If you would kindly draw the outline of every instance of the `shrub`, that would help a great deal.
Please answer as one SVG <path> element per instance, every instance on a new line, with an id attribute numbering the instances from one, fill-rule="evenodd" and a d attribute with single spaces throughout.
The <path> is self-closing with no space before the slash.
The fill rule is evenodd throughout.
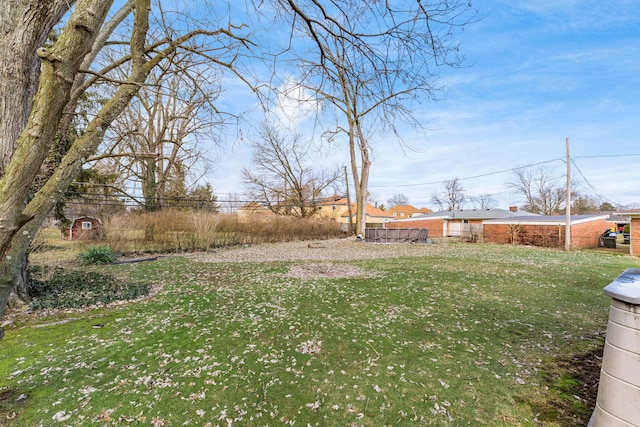
<path id="1" fill-rule="evenodd" d="M 28 293 L 32 300 L 29 306 L 31 310 L 58 308 L 76 308 L 101 303 L 107 303 L 119 300 L 128 300 L 149 294 L 149 285 L 140 283 L 124 283 L 112 276 L 96 272 L 76 271 L 67 271 L 57 266 L 50 274 L 34 266 L 31 271 L 31 281 Z"/>
<path id="2" fill-rule="evenodd" d="M 108 247 L 90 247 L 85 250 L 79 254 L 79 257 L 82 262 L 86 264 L 111 264 L 115 262 L 115 257 L 112 250 Z"/>
<path id="3" fill-rule="evenodd" d="M 164 210 L 152 213 L 127 213 L 109 218 L 105 226 L 106 243 L 114 250 L 124 252 L 171 252 L 205 250 L 210 248 L 245 244 L 278 242 L 285 241 L 321 239 L 336 237 L 345 237 L 340 224 L 334 221 L 325 221 L 314 219 L 306 219 L 284 216 L 257 216 L 241 222 L 236 215 L 227 215 L 204 212 L 194 212 L 171 210 Z"/>

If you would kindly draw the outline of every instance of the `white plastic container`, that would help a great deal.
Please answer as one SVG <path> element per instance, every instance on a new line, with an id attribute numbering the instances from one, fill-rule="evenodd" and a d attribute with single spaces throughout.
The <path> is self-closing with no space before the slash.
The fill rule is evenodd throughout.
<path id="1" fill-rule="evenodd" d="M 626 269 L 618 278 L 604 289 L 604 293 L 612 298 L 607 329 L 596 407 L 589 423 L 589 427 L 640 427 L 640 269 Z"/>

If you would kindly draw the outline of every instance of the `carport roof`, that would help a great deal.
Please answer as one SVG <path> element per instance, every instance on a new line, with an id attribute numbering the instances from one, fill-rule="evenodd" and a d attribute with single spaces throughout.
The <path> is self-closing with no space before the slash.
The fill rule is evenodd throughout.
<path id="1" fill-rule="evenodd" d="M 464 210 L 442 211 L 421 215 L 416 215 L 410 218 L 398 220 L 395 222 L 407 222 L 431 219 L 456 219 L 479 220 L 498 219 L 520 217 L 537 217 L 541 215 L 522 211 L 513 212 L 509 210 L 494 208 L 496 209 L 474 209 Z"/>
<path id="2" fill-rule="evenodd" d="M 482 222 L 485 224 L 515 224 L 538 225 L 560 225 L 564 226 L 566 223 L 566 217 L 563 215 L 538 215 L 534 216 L 520 216 L 508 218 L 496 219 L 489 219 Z M 592 215 L 586 214 L 584 215 L 572 215 L 570 220 L 571 224 L 576 224 L 605 219 L 604 220 L 609 219 L 607 214 Z"/>

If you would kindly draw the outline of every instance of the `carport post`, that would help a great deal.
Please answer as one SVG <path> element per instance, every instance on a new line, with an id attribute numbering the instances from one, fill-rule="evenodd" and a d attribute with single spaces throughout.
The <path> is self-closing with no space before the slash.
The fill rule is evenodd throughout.
<path id="1" fill-rule="evenodd" d="M 640 427 L 640 268 L 629 268 L 604 289 L 604 293 L 612 298 L 609 314 L 596 406 L 588 426 L 593 427 Z"/>

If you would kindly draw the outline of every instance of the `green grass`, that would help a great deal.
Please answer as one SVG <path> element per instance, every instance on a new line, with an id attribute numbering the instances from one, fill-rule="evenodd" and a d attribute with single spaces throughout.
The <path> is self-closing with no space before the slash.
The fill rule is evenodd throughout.
<path id="1" fill-rule="evenodd" d="M 163 287 L 155 297 L 123 306 L 16 319 L 17 329 L 9 329 L 0 345 L 0 426 L 64 425 L 229 425 L 396 426 L 409 425 L 565 426 L 585 424 L 591 411 L 581 359 L 592 360 L 602 346 L 609 302 L 601 290 L 626 268 L 640 266 L 636 258 L 591 251 L 569 253 L 537 248 L 460 244 L 435 244 L 421 256 L 348 262 L 376 276 L 335 279 L 296 279 L 284 275 L 295 262 L 224 264 L 195 262 L 193 257 L 166 258 L 153 263 L 91 267 L 112 274 Z M 394 245 L 384 246 L 391 256 Z"/>

